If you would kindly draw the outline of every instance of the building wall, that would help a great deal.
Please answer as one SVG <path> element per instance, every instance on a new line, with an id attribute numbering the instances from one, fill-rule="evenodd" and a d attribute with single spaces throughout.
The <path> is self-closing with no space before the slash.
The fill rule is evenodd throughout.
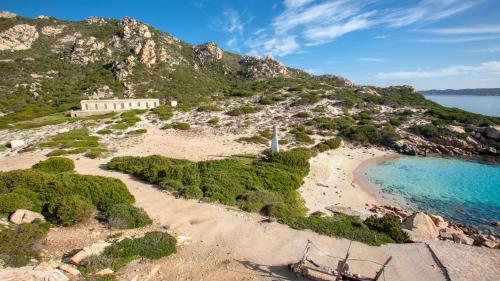
<path id="1" fill-rule="evenodd" d="M 70 114 L 73 117 L 82 117 L 86 116 L 99 114 L 103 114 L 115 111 L 123 111 L 135 109 L 150 109 L 158 107 L 160 105 L 158 99 L 118 99 L 114 100 L 83 100 L 80 102 L 81 106 L 81 110 L 77 111 L 71 111 Z"/>

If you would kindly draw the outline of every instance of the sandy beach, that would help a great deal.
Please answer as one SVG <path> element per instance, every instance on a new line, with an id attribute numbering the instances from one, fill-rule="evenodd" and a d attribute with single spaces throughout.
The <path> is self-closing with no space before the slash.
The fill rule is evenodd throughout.
<path id="1" fill-rule="evenodd" d="M 341 212 L 350 213 L 354 215 L 367 216 L 372 213 L 368 210 L 372 205 L 392 204 L 393 200 L 384 194 L 372 183 L 368 181 L 364 175 L 365 170 L 376 163 L 399 156 L 396 153 L 375 148 L 368 148 L 362 147 L 356 148 L 345 145 L 338 149 L 319 154 L 319 155 L 310 160 L 311 170 L 309 174 L 304 180 L 304 184 L 299 190 L 310 213 L 320 211 L 330 215 L 332 210 L 336 210 Z"/>

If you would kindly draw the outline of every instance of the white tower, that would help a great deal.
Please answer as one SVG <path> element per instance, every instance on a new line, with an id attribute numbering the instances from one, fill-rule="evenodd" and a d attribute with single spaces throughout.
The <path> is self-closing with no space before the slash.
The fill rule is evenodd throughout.
<path id="1" fill-rule="evenodd" d="M 271 148 L 273 153 L 278 153 L 279 151 L 279 143 L 278 134 L 278 130 L 276 126 L 274 126 L 273 129 L 272 139 L 271 144 Z"/>

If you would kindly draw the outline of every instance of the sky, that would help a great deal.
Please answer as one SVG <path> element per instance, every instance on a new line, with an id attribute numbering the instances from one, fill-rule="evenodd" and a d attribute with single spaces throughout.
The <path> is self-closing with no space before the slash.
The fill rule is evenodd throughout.
<path id="1" fill-rule="evenodd" d="M 228 51 L 245 55 L 265 56 L 269 54 L 289 66 L 303 69 L 316 75 L 329 73 L 346 77 L 361 85 L 389 86 L 394 85 L 411 85 L 420 90 L 437 89 L 484 88 L 500 87 L 500 0 L 263 0 L 232 1 L 228 0 L 137 1 L 119 0 L 0 0 L 0 9 L 16 13 L 21 16 L 33 18 L 41 14 L 69 20 L 82 20 L 90 16 L 117 18 L 130 16 L 155 27 L 189 43 L 196 44 L 212 41 Z"/>

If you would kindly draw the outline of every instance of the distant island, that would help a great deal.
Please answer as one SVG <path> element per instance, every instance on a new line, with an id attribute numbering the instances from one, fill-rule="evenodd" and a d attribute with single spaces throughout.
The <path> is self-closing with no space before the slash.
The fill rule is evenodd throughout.
<path id="1" fill-rule="evenodd" d="M 460 95 L 481 96 L 500 96 L 500 88 L 479 88 L 475 89 L 455 89 L 435 90 L 419 91 L 421 94 L 426 95 Z"/>

